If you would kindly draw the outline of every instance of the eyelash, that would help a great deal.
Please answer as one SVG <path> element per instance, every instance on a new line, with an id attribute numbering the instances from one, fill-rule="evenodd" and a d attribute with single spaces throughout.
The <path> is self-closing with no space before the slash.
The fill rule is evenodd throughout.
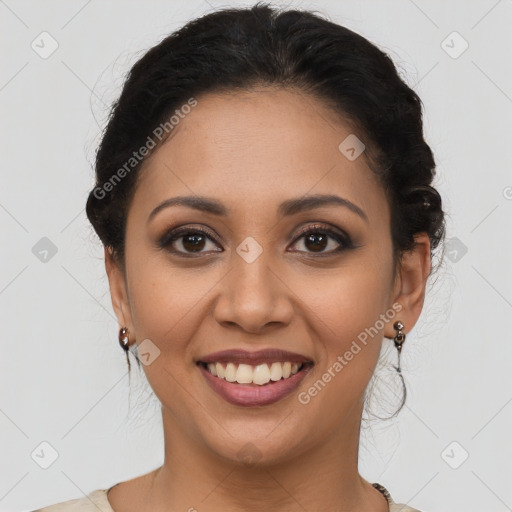
<path id="1" fill-rule="evenodd" d="M 317 253 L 305 251 L 295 251 L 319 257 L 331 256 L 340 252 L 354 248 L 354 246 L 349 236 L 341 233 L 327 226 L 316 224 L 313 226 L 308 226 L 300 230 L 292 245 L 294 245 L 301 239 L 310 234 L 323 234 L 328 235 L 341 245 L 338 248 L 330 251 Z M 178 240 L 186 235 L 202 234 L 212 241 L 218 243 L 215 236 L 209 231 L 202 228 L 193 228 L 185 227 L 174 230 L 168 232 L 162 237 L 158 243 L 159 248 L 180 256 L 187 258 L 195 258 L 205 253 L 198 252 L 196 253 L 189 253 L 178 251 L 170 246 L 174 241 Z M 214 251 L 218 253 L 223 251 Z"/>

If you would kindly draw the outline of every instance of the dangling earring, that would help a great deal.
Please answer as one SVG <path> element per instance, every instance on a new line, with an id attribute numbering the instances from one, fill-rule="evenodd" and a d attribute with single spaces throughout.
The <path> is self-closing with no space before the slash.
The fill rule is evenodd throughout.
<path id="1" fill-rule="evenodd" d="M 131 368 L 131 364 L 129 360 L 129 355 L 128 353 L 130 350 L 129 344 L 128 329 L 127 327 L 122 327 L 119 332 L 119 343 L 125 352 L 126 356 L 127 364 L 130 372 Z"/>
<path id="2" fill-rule="evenodd" d="M 398 332 L 394 338 L 394 344 L 397 350 L 398 354 L 398 364 L 395 368 L 400 375 L 401 373 L 400 358 L 401 354 L 402 346 L 406 338 L 406 334 L 402 330 L 404 326 L 401 321 L 396 321 L 393 325 L 394 329 Z"/>
<path id="3" fill-rule="evenodd" d="M 119 332 L 119 341 L 120 345 L 126 353 L 129 349 L 129 338 L 127 334 L 128 330 L 126 327 L 122 327 Z"/>

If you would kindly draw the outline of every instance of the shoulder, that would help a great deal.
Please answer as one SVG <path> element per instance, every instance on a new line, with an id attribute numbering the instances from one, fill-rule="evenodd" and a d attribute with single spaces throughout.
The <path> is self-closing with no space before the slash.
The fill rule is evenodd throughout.
<path id="1" fill-rule="evenodd" d="M 396 503 L 392 501 L 389 505 L 389 512 L 422 512 L 418 510 L 419 509 L 412 508 L 404 504 L 398 503 Z"/>
<path id="2" fill-rule="evenodd" d="M 99 490 L 94 490 L 84 497 L 62 502 L 39 509 L 38 509 L 33 512 L 99 512 L 114 512 L 107 498 L 107 489 L 101 489 Z"/>
<path id="3" fill-rule="evenodd" d="M 379 483 L 373 483 L 372 485 L 378 490 L 382 493 L 388 502 L 389 506 L 389 512 L 422 512 L 405 504 L 400 503 L 396 503 L 391 496 L 390 492 L 382 485 Z"/>

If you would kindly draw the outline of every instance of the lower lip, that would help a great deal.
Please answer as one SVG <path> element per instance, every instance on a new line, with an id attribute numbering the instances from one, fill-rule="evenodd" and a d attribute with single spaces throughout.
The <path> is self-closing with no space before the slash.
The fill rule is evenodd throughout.
<path id="1" fill-rule="evenodd" d="M 244 406 L 259 406 L 272 404 L 282 399 L 293 392 L 313 366 L 308 364 L 300 371 L 286 379 L 282 379 L 278 381 L 271 381 L 267 384 L 261 386 L 232 383 L 217 377 L 212 374 L 205 368 L 201 365 L 198 366 L 206 380 L 213 390 L 228 402 L 235 405 Z"/>

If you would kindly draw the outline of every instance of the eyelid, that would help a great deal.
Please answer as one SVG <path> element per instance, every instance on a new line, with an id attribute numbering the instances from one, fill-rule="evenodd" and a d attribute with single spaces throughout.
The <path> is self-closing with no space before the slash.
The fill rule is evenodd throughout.
<path id="1" fill-rule="evenodd" d="M 308 233 L 317 231 L 326 233 L 331 234 L 335 234 L 340 237 L 347 239 L 351 238 L 347 234 L 340 229 L 321 222 L 317 222 L 312 225 L 308 225 L 301 228 L 294 238 L 296 239 L 303 236 Z"/>
<path id="2" fill-rule="evenodd" d="M 316 254 L 318 256 L 327 256 L 336 254 L 346 249 L 354 248 L 355 246 L 350 236 L 342 230 L 328 224 L 316 222 L 312 225 L 308 225 L 301 228 L 294 238 L 293 245 L 298 241 L 308 234 L 318 232 L 323 233 L 336 240 L 341 245 L 336 249 L 321 253 Z M 308 254 L 315 254 L 314 252 L 296 251 L 296 252 Z"/>
<path id="3" fill-rule="evenodd" d="M 213 233 L 209 228 L 202 227 L 196 227 L 189 225 L 184 225 L 169 229 L 157 242 L 158 248 L 163 249 L 175 254 L 184 255 L 188 258 L 210 253 L 213 251 L 204 252 L 190 253 L 169 249 L 171 243 L 179 239 L 184 235 L 198 233 L 202 234 L 217 244 L 222 243 L 218 236 Z M 325 256 L 337 254 L 343 250 L 354 247 L 351 237 L 342 230 L 338 228 L 325 223 L 316 222 L 303 227 L 295 235 L 291 245 L 293 245 L 309 233 L 320 232 L 326 234 L 337 241 L 341 246 L 336 249 L 322 253 L 317 253 L 316 256 Z M 314 255 L 314 252 L 300 251 L 291 251 L 295 252 Z M 223 249 L 212 252 L 223 252 Z"/>
<path id="4" fill-rule="evenodd" d="M 222 240 L 209 229 L 204 227 L 196 227 L 188 225 L 180 226 L 173 228 L 166 231 L 163 236 L 159 238 L 157 244 L 159 248 L 164 249 L 168 247 L 172 242 L 180 238 L 185 234 L 198 232 L 204 235 L 209 238 L 216 243 L 220 244 Z M 176 253 L 185 254 L 187 253 L 181 253 L 178 251 L 174 251 Z"/>

